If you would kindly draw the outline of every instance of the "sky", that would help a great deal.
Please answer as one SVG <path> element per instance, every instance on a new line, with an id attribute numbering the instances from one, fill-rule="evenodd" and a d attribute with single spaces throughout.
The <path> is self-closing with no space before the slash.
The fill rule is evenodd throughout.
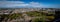
<path id="1" fill-rule="evenodd" d="M 0 0 L 0 8 L 23 8 L 21 7 L 26 8 L 59 8 L 60 6 L 60 0 Z"/>

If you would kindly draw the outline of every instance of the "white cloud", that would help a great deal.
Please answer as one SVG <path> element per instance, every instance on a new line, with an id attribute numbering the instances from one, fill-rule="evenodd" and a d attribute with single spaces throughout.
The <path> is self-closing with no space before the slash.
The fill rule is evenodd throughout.
<path id="1" fill-rule="evenodd" d="M 36 7 L 40 7 L 40 3 L 36 2 L 30 2 L 29 6 Z"/>
<path id="2" fill-rule="evenodd" d="M 13 7 L 20 6 L 24 6 L 28 5 L 24 3 L 25 2 L 17 1 L 3 1 L 5 2 L 1 1 L 0 2 L 0 7 Z"/>
<path id="3" fill-rule="evenodd" d="M 52 5 L 50 4 L 44 5 L 44 4 L 36 2 L 31 2 L 27 3 L 20 1 L 0 1 L 0 7 L 48 7 Z"/>

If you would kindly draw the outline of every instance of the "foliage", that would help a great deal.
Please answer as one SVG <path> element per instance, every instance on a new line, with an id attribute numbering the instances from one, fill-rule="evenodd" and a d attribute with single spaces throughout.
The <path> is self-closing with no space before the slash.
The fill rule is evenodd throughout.
<path id="1" fill-rule="evenodd" d="M 53 20 L 54 18 L 54 16 L 47 16 L 46 17 L 46 13 L 41 14 L 43 13 L 42 12 L 35 11 L 31 12 L 25 12 L 29 15 L 27 16 L 33 16 L 38 17 L 36 16 L 41 17 L 43 18 L 36 18 L 32 21 L 36 22 L 40 21 L 45 22 L 45 19 Z M 50 15 L 48 12 L 47 14 Z"/>
<path id="2" fill-rule="evenodd" d="M 31 21 L 34 22 L 45 22 L 45 16 L 42 16 L 42 18 L 35 18 Z"/>
<path id="3" fill-rule="evenodd" d="M 21 16 L 22 15 L 18 13 L 18 14 L 15 13 L 10 16 L 9 17 L 9 18 L 13 19 L 17 19 L 16 18 Z"/>
<path id="4" fill-rule="evenodd" d="M 28 16 L 41 16 L 41 13 L 36 11 L 32 12 L 27 12 Z"/>

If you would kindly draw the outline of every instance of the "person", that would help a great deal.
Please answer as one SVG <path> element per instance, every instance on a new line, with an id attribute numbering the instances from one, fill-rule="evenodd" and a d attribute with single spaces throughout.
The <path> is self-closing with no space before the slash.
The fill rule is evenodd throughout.
<path id="1" fill-rule="evenodd" d="M 1 22 L 4 20 L 4 17 L 1 16 L 0 21 Z"/>
<path id="2" fill-rule="evenodd" d="M 53 22 L 60 22 L 60 11 L 58 10 L 59 11 L 55 11 L 55 18 Z"/>

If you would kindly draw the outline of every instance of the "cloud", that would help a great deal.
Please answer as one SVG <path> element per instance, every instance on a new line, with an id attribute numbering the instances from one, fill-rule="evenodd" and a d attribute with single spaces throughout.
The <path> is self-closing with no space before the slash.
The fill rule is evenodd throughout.
<path id="1" fill-rule="evenodd" d="M 30 2 L 29 6 L 36 7 L 40 7 L 40 3 L 36 2 Z"/>
<path id="2" fill-rule="evenodd" d="M 30 2 L 28 3 L 20 1 L 0 1 L 0 7 L 9 7 L 14 8 L 18 7 L 16 8 L 23 7 L 32 7 L 36 8 L 37 7 L 39 8 L 44 7 L 42 8 L 48 7 L 52 7 L 54 5 L 50 4 L 45 4 L 37 2 Z"/>
<path id="3" fill-rule="evenodd" d="M 17 1 L 0 1 L 0 7 L 11 7 L 22 6 L 26 6 L 28 4 L 23 3 L 25 2 Z"/>
<path id="4" fill-rule="evenodd" d="M 16 1 L 3 1 L 5 2 L 0 1 L 0 7 L 40 7 L 40 4 L 36 2 L 24 3 L 26 2 Z"/>

